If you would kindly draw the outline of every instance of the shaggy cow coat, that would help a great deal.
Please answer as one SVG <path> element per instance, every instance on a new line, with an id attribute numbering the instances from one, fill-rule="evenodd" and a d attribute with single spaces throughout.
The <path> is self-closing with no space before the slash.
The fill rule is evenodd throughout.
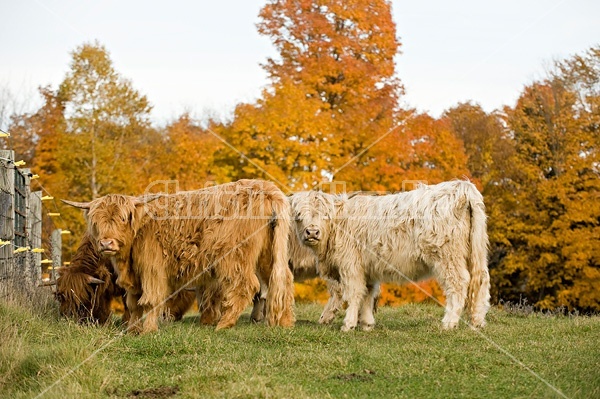
<path id="1" fill-rule="evenodd" d="M 375 322 L 371 309 L 369 286 L 373 287 L 382 281 L 399 282 L 413 281 L 430 276 L 435 277 L 442 286 L 447 300 L 443 325 L 446 329 L 456 327 L 466 302 L 473 326 L 483 326 L 489 305 L 489 275 L 487 265 L 487 248 L 488 244 L 485 209 L 482 197 L 474 185 L 466 181 L 453 181 L 429 186 L 421 185 L 414 191 L 382 196 L 359 196 L 349 199 L 344 195 L 336 196 L 314 191 L 295 194 L 291 199 L 297 237 L 319 257 L 319 274 L 340 282 L 343 300 L 349 302 L 342 330 L 346 331 L 355 328 L 359 322 L 364 330 L 372 329 Z"/>
<path id="2" fill-rule="evenodd" d="M 122 320 L 126 323 L 129 319 L 129 311 L 125 303 L 126 290 L 116 284 L 117 276 L 113 271 L 111 259 L 100 257 L 88 234 L 85 234 L 69 266 L 58 269 L 59 276 L 56 283 L 55 297 L 58 301 L 61 315 L 77 319 L 78 322 L 87 322 L 103 324 L 107 321 L 111 314 L 111 301 L 115 298 L 122 298 L 125 306 Z M 169 300 L 166 305 L 166 312 L 168 317 L 174 320 L 180 320 L 190 308 L 195 299 L 194 292 L 183 291 Z"/>
<path id="3" fill-rule="evenodd" d="M 88 228 L 98 250 L 108 256 L 114 257 L 119 271 L 118 283 L 127 289 L 127 303 L 131 311 L 130 327 L 135 330 L 145 307 L 150 310 L 143 326 L 143 332 L 157 330 L 158 317 L 167 298 L 174 293 L 189 287 L 200 287 L 205 297 L 214 302 L 202 309 L 219 309 L 217 329 L 232 327 L 260 287 L 259 279 L 268 283 L 266 307 L 267 323 L 271 325 L 291 326 L 294 322 L 293 305 L 293 278 L 288 266 L 287 240 L 290 228 L 289 204 L 285 195 L 272 183 L 256 180 L 242 180 L 195 191 L 141 198 L 119 195 L 109 195 L 87 203 L 69 203 L 87 210 Z"/>
<path id="4" fill-rule="evenodd" d="M 98 253 L 86 233 L 83 238 L 69 266 L 58 269 L 59 276 L 56 283 L 55 297 L 59 303 L 59 310 L 62 316 L 74 318 L 79 322 L 88 322 L 104 324 L 108 319 L 111 313 L 110 305 L 113 298 L 125 296 L 125 290 L 115 284 L 116 276 L 111 273 L 112 267 L 109 259 L 101 259 Z M 127 321 L 130 316 L 126 306 L 122 320 Z"/>

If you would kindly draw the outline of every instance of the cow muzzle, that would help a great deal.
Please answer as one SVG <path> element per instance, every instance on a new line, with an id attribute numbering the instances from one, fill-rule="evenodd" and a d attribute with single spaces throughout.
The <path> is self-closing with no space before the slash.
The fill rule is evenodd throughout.
<path id="1" fill-rule="evenodd" d="M 319 229 L 313 228 L 306 228 L 304 232 L 304 243 L 308 245 L 315 245 L 320 241 L 321 237 L 321 233 Z"/>
<path id="2" fill-rule="evenodd" d="M 111 256 L 116 254 L 119 250 L 119 246 L 115 240 L 111 239 L 105 239 L 99 241 L 99 251 L 102 255 L 107 256 Z"/>

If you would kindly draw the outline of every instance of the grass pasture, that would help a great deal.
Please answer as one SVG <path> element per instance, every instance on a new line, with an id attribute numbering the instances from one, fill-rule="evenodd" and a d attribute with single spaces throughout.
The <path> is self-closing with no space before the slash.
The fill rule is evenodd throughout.
<path id="1" fill-rule="evenodd" d="M 297 304 L 297 326 L 291 330 L 250 324 L 248 312 L 244 314 L 235 328 L 219 332 L 197 324 L 197 315 L 190 314 L 181 322 L 164 324 L 158 333 L 142 336 L 123 336 L 117 320 L 104 327 L 82 326 L 58 318 L 56 309 L 52 305 L 33 311 L 14 303 L 0 302 L 0 398 L 27 398 L 39 396 L 45 398 L 238 398 L 455 398 L 532 398 L 563 397 L 541 379 L 569 398 L 600 398 L 600 317 L 527 315 L 493 309 L 488 316 L 489 325 L 480 334 L 463 325 L 456 331 L 443 331 L 440 327 L 443 309 L 433 305 L 409 305 L 397 308 L 381 307 L 376 317 L 378 325 L 373 332 L 340 333 L 341 317 L 331 327 L 316 324 L 321 309 L 321 305 Z"/>

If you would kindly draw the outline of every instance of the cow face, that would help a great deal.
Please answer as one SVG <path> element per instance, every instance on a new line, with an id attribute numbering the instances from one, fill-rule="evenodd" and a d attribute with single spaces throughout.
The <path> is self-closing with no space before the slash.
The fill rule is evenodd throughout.
<path id="1" fill-rule="evenodd" d="M 336 201 L 334 196 L 320 192 L 314 191 L 295 193 L 291 198 L 291 206 L 295 223 L 295 230 L 298 238 L 306 245 L 313 247 L 317 246 L 326 240 L 331 226 L 331 222 L 335 215 L 335 211 Z"/>
<path id="2" fill-rule="evenodd" d="M 55 297 L 59 304 L 59 310 L 61 315 L 75 320 L 81 323 L 91 322 L 94 323 L 105 323 L 110 314 L 110 303 L 102 298 L 102 292 L 104 291 L 106 282 L 102 280 L 81 272 L 75 271 L 70 268 L 62 268 L 58 280 L 57 278 Z"/>
<path id="3" fill-rule="evenodd" d="M 103 256 L 113 256 L 120 255 L 124 257 L 128 256 L 128 248 L 130 248 L 135 234 L 134 223 L 136 211 L 136 198 L 118 195 L 107 195 L 98 201 L 94 201 L 88 212 L 87 216 L 89 231 L 99 253 Z"/>
<path id="4" fill-rule="evenodd" d="M 88 210 L 86 216 L 88 223 L 88 228 L 90 236 L 93 241 L 98 252 L 103 256 L 119 256 L 123 258 L 128 257 L 132 242 L 136 232 L 135 222 L 137 218 L 138 208 L 151 200 L 146 198 L 142 200 L 136 197 L 122 195 L 110 194 L 87 203 L 79 203 L 68 201 L 62 201 L 73 206 Z"/>

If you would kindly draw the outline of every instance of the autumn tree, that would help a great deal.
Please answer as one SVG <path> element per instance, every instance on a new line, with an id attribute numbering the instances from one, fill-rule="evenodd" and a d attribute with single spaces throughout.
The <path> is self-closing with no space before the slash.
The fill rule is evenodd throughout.
<path id="1" fill-rule="evenodd" d="M 151 128 L 149 120 L 150 107 L 146 98 L 133 89 L 130 82 L 122 78 L 115 70 L 105 48 L 97 44 L 83 44 L 73 52 L 69 71 L 57 90 L 47 87 L 40 90 L 43 100 L 43 106 L 33 114 L 25 116 L 16 127 L 17 132 L 21 129 L 34 137 L 35 154 L 32 167 L 40 176 L 40 181 L 45 189 L 56 198 L 67 198 L 77 200 L 88 200 L 110 192 L 141 193 L 148 182 L 149 163 L 153 162 L 153 158 L 148 156 L 148 149 L 159 137 L 155 130 Z M 63 226 L 78 234 L 84 230 L 81 212 L 64 205 L 60 210 Z"/>
<path id="2" fill-rule="evenodd" d="M 36 137 L 34 133 L 36 129 L 36 122 L 34 115 L 26 114 L 16 114 L 11 116 L 7 131 L 10 132 L 10 136 L 4 139 L 0 145 L 0 148 L 9 149 L 13 150 L 18 158 L 25 161 L 30 166 L 35 156 L 35 143 Z"/>
<path id="3" fill-rule="evenodd" d="M 3 138 L 0 142 L 0 148 L 13 150 L 18 158 L 25 161 L 29 167 L 35 157 L 35 149 L 38 138 L 39 126 L 39 122 L 35 112 L 29 110 L 31 104 L 31 100 L 21 100 L 6 86 L 0 86 L 0 128 L 4 131 L 10 133 L 10 136 Z M 44 89 L 40 89 L 40 93 L 44 96 Z"/>
<path id="4" fill-rule="evenodd" d="M 505 208 L 507 254 L 492 275 L 503 297 L 516 300 L 518 295 L 524 295 L 540 308 L 565 307 L 600 311 L 600 184 L 599 156 L 600 134 L 599 111 L 600 67 L 600 51 L 596 47 L 585 54 L 558 63 L 548 78 L 526 87 L 515 107 L 506 109 L 506 122 L 514 141 L 515 155 L 511 160 L 515 165 L 515 172 L 509 177 L 514 185 L 514 200 Z"/>
<path id="5" fill-rule="evenodd" d="M 402 123 L 398 128 L 386 135 L 357 161 L 356 165 L 351 165 L 339 175 L 347 176 L 345 181 L 349 182 L 349 188 L 353 190 L 376 191 L 386 191 L 395 192 L 414 189 L 418 181 L 433 184 L 452 179 L 470 175 L 467 165 L 467 158 L 462 143 L 452 132 L 447 120 L 437 120 L 426 114 L 420 114 L 413 112 L 406 112 Z"/>
<path id="6" fill-rule="evenodd" d="M 61 146 L 61 158 L 71 186 L 70 195 L 83 198 L 96 198 L 104 193 L 129 191 L 132 181 L 139 179 L 137 174 L 139 158 L 130 156 L 133 150 L 143 144 L 150 130 L 149 115 L 151 108 L 147 99 L 133 88 L 130 82 L 124 79 L 116 72 L 106 49 L 99 44 L 83 44 L 73 52 L 70 70 L 60 86 L 57 95 L 64 105 L 66 126 L 64 140 Z"/>
<path id="7" fill-rule="evenodd" d="M 232 172 L 234 177 L 261 176 L 263 168 L 273 178 L 296 189 L 308 188 L 321 181 L 331 178 L 331 172 L 363 151 L 373 139 L 392 128 L 401 87 L 394 75 L 394 58 L 400 45 L 395 35 L 395 25 L 391 17 L 390 4 L 386 1 L 352 1 L 329 0 L 325 1 L 269 1 L 260 12 L 259 32 L 269 37 L 280 54 L 276 59 L 269 59 L 264 66 L 272 82 L 256 105 L 240 105 L 236 110 L 234 120 L 225 136 L 235 148 L 243 148 L 246 158 L 229 151 L 230 160 L 238 159 Z"/>
<path id="8" fill-rule="evenodd" d="M 498 185 L 507 174 L 510 167 L 510 158 L 513 153 L 513 143 L 506 130 L 502 120 L 502 116 L 494 112 L 486 113 L 479 105 L 468 102 L 459 104 L 444 112 L 441 119 L 446 121 L 449 125 L 453 135 L 462 141 L 467 159 L 467 167 L 473 179 L 481 186 L 484 191 L 492 186 Z"/>
<path id="9" fill-rule="evenodd" d="M 256 104 L 241 104 L 236 107 L 233 121 L 217 130 L 226 140 L 229 146 L 224 147 L 217 157 L 220 167 L 227 170 L 231 180 L 243 178 L 262 178 L 272 180 L 287 192 L 290 188 L 301 189 L 311 187 L 321 179 L 321 170 L 329 170 L 332 156 L 330 143 L 333 136 L 328 129 L 328 119 L 319 112 L 320 103 L 314 99 L 306 97 L 305 92 L 297 86 L 291 84 L 279 87 L 274 95 L 265 91 L 263 98 L 258 100 Z"/>
<path id="10" fill-rule="evenodd" d="M 192 119 L 189 114 L 185 113 L 165 128 L 162 145 L 156 157 L 156 163 L 161 165 L 155 173 L 154 179 L 176 180 L 180 190 L 190 190 L 202 188 L 209 182 L 223 183 L 219 170 L 214 161 L 214 155 L 222 148 L 223 144 L 212 131 L 214 128 L 211 121 L 206 129 Z"/>

